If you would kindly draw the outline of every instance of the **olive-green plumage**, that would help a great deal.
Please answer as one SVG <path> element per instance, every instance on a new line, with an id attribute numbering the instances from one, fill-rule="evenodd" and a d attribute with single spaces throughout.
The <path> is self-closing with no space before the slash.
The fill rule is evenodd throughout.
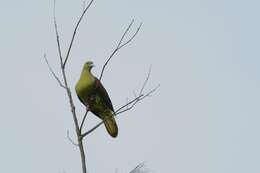
<path id="1" fill-rule="evenodd" d="M 93 65 L 94 67 L 93 62 L 89 61 L 84 64 L 79 81 L 77 83 L 75 89 L 78 97 L 83 104 L 88 107 L 91 112 L 101 119 L 102 119 L 108 132 L 112 137 L 116 137 L 118 133 L 118 128 L 115 120 L 113 115 L 114 111 L 112 103 L 109 97 L 107 92 L 101 83 L 100 80 L 95 77 L 91 72 Z"/>

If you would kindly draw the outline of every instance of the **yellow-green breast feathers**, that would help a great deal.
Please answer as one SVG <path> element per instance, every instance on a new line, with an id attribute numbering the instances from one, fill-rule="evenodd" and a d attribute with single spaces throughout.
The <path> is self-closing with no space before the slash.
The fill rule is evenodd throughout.
<path id="1" fill-rule="evenodd" d="M 95 81 L 95 77 L 92 75 L 91 70 L 93 67 L 94 66 L 92 62 L 88 62 L 84 64 L 80 77 L 80 78 L 76 85 L 75 89 L 78 96 L 81 102 L 86 106 L 87 104 L 87 98 L 88 96 L 93 90 L 94 85 Z"/>
<path id="2" fill-rule="evenodd" d="M 102 119 L 108 132 L 112 137 L 116 137 L 118 133 L 118 128 L 115 120 L 113 115 L 114 111 L 114 109 L 111 101 L 109 97 L 107 92 L 100 81 L 91 73 L 91 69 L 94 67 L 93 62 L 89 61 L 84 64 L 84 65 L 80 78 L 75 87 L 77 95 L 80 100 L 84 105 L 88 107 L 91 112 L 97 116 Z"/>

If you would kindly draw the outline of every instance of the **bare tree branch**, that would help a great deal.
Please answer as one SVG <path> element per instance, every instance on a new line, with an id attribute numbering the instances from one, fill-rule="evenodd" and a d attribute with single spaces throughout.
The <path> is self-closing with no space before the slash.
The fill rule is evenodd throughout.
<path id="1" fill-rule="evenodd" d="M 111 54 L 103 66 L 102 69 L 99 79 L 100 80 L 102 79 L 103 75 L 103 74 L 108 63 L 117 52 L 126 45 L 130 43 L 135 37 L 139 31 L 142 25 L 142 23 L 140 24 L 135 32 L 131 38 L 124 43 L 122 43 L 124 39 L 134 22 L 134 20 L 132 20 L 130 24 L 129 24 L 127 28 L 123 34 L 120 40 L 117 45 L 117 46 Z"/>
<path id="2" fill-rule="evenodd" d="M 138 96 L 137 96 L 133 99 L 124 105 L 120 107 L 120 108 L 115 111 L 115 113 L 116 115 L 120 113 L 122 109 L 126 108 L 127 109 L 131 109 L 132 106 L 131 104 L 135 104 L 135 102 L 141 101 L 139 100 L 145 95 L 142 94 Z M 131 107 L 129 107 L 130 105 L 131 105 Z"/>
<path id="3" fill-rule="evenodd" d="M 64 63 L 63 62 L 63 58 L 62 58 L 60 42 L 59 37 L 58 29 L 56 20 L 55 9 L 55 0 L 54 3 L 54 24 L 56 36 L 57 45 L 59 54 L 60 64 L 62 75 L 67 94 L 69 101 L 70 106 L 72 114 L 76 132 L 77 135 L 78 145 L 80 151 L 82 167 L 82 172 L 85 173 L 87 172 L 86 165 L 85 153 L 83 143 L 82 141 L 80 129 L 76 113 L 75 108 L 75 106 L 72 97 L 71 91 L 69 88 L 66 75 L 65 68 L 66 62 L 69 56 L 69 55 L 74 38 L 76 34 L 77 29 L 79 25 L 79 24 L 87 10 L 90 6 L 92 4 L 93 0 L 91 0 L 90 4 L 86 8 L 80 18 L 75 28 L 73 35 Z"/>
<path id="4" fill-rule="evenodd" d="M 145 163 L 143 162 L 142 162 L 139 164 L 128 173 L 144 173 L 151 172 L 151 170 L 148 170 L 146 167 Z M 115 169 L 115 173 L 118 173 L 118 169 Z"/>
<path id="5" fill-rule="evenodd" d="M 142 24 L 141 22 L 133 36 L 127 41 L 123 44 L 119 46 L 119 50 L 120 49 L 125 46 L 133 40 L 139 31 L 142 25 Z"/>
<path id="6" fill-rule="evenodd" d="M 142 94 L 137 97 L 131 101 L 127 104 L 123 106 L 116 111 L 116 115 L 118 115 L 122 113 L 130 110 L 139 102 L 149 96 L 151 96 L 151 94 L 157 90 L 160 86 L 161 85 L 157 85 L 156 87 L 147 93 L 146 94 Z M 127 106 L 131 105 L 130 107 L 127 107 Z M 124 109 L 122 108 L 125 108 L 126 107 L 128 108 Z M 120 110 L 122 111 L 119 111 Z"/>
<path id="7" fill-rule="evenodd" d="M 57 24 L 56 17 L 56 0 L 54 0 L 54 7 L 53 14 L 54 24 L 56 36 L 56 40 L 57 44 L 59 57 L 60 61 L 60 65 L 63 69 L 63 60 L 61 50 L 59 35 Z"/>
<path id="8" fill-rule="evenodd" d="M 134 19 L 132 19 L 126 30 L 124 32 L 119 42 L 118 43 L 117 48 L 121 46 L 119 45 L 121 45 L 123 40 L 129 31 L 132 26 L 134 22 Z"/>
<path id="9" fill-rule="evenodd" d="M 75 142 L 73 141 L 69 134 L 69 130 L 67 130 L 67 137 L 70 142 L 74 145 L 78 147 L 79 145 Z"/>
<path id="10" fill-rule="evenodd" d="M 51 73 L 58 83 L 62 88 L 66 89 L 66 88 L 59 78 L 55 73 L 50 65 L 46 56 L 46 54 L 44 54 L 44 58 L 47 65 Z"/>
<path id="11" fill-rule="evenodd" d="M 82 139 L 91 133 L 95 130 L 101 125 L 103 124 L 103 121 L 100 122 L 89 130 L 81 135 L 81 137 Z"/>
<path id="12" fill-rule="evenodd" d="M 139 96 L 142 92 L 143 94 L 143 91 L 150 77 L 152 66 L 150 65 L 148 73 L 143 85 L 139 93 Z"/>
<path id="13" fill-rule="evenodd" d="M 86 118 L 89 111 L 88 107 L 87 109 L 84 116 L 80 126 L 80 132 L 82 132 L 82 129 Z"/>
<path id="14" fill-rule="evenodd" d="M 82 10 L 83 13 L 86 7 L 86 0 L 83 0 L 82 4 L 83 2 L 82 7 L 83 7 Z"/>
<path id="15" fill-rule="evenodd" d="M 141 163 L 134 168 L 134 169 L 129 172 L 132 173 L 146 173 L 151 171 L 149 170 L 145 167 L 145 163 L 143 162 Z"/>
<path id="16" fill-rule="evenodd" d="M 81 23 L 82 20 L 84 16 L 90 7 L 94 0 L 91 0 L 87 6 L 84 10 L 79 19 L 74 29 L 74 30 L 70 44 L 67 52 L 65 60 L 63 64 L 63 68 L 65 68 L 67 61 L 69 57 L 69 55 L 71 51 L 71 47 L 72 47 L 75 36 L 80 23 Z"/>

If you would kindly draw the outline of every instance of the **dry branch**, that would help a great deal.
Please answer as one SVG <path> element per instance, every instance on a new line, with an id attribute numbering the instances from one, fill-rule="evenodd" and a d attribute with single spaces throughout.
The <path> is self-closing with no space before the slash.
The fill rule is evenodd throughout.
<path id="1" fill-rule="evenodd" d="M 44 54 L 44 59 L 51 73 L 58 83 L 62 88 L 66 89 L 66 88 L 59 78 L 55 73 L 50 65 L 46 56 L 46 54 Z"/>
<path id="2" fill-rule="evenodd" d="M 70 42 L 70 43 L 66 56 L 65 60 L 63 64 L 63 68 L 65 68 L 67 61 L 69 57 L 71 51 L 71 47 L 72 47 L 75 36 L 80 23 L 81 23 L 82 20 L 84 16 L 92 4 L 94 0 L 91 0 L 87 6 L 83 11 L 83 12 L 80 17 L 74 29 L 74 30 L 71 41 Z"/>
<path id="3" fill-rule="evenodd" d="M 61 47 L 60 42 L 59 35 L 56 18 L 55 11 L 55 6 L 56 2 L 54 0 L 54 15 L 53 13 L 54 25 L 55 29 L 57 46 L 59 55 L 60 65 L 61 70 L 63 79 L 63 82 L 66 89 L 67 94 L 69 101 L 70 106 L 73 117 L 74 125 L 75 123 L 75 128 L 77 136 L 78 144 L 77 144 L 79 148 L 81 157 L 82 169 L 83 173 L 85 173 L 87 172 L 86 167 L 85 154 L 82 140 L 81 135 L 80 129 L 76 113 L 75 108 L 75 106 L 72 98 L 71 91 L 68 85 L 65 68 L 65 66 L 69 57 L 71 49 L 78 27 L 84 16 L 93 2 L 93 0 L 90 1 L 90 2 L 83 12 L 78 21 L 74 29 L 74 30 L 66 56 L 64 63 L 61 51 Z"/>
<path id="4" fill-rule="evenodd" d="M 60 61 L 60 65 L 63 69 L 63 60 L 61 50 L 59 35 L 57 24 L 56 17 L 56 0 L 54 0 L 54 6 L 53 15 L 54 23 L 56 38 L 57 45 L 58 51 Z"/>
<path id="5" fill-rule="evenodd" d="M 115 54 L 116 53 L 122 48 L 126 45 L 130 43 L 135 37 L 139 31 L 142 25 L 142 23 L 140 23 L 140 24 L 135 32 L 129 40 L 128 40 L 124 43 L 122 43 L 124 39 L 134 22 L 134 20 L 133 18 L 130 24 L 129 24 L 127 28 L 124 32 L 120 40 L 117 45 L 117 46 L 106 61 L 102 68 L 101 74 L 100 75 L 99 80 L 101 80 L 103 76 L 103 74 L 108 63 L 112 58 Z"/>
<path id="6" fill-rule="evenodd" d="M 82 132 L 82 129 L 86 118 L 89 111 L 88 107 L 87 109 L 84 116 L 80 126 L 80 132 Z"/>
<path id="7" fill-rule="evenodd" d="M 139 164 L 134 168 L 134 169 L 129 172 L 131 173 L 144 173 L 149 172 L 151 171 L 147 169 L 144 162 L 143 162 Z"/>
<path id="8" fill-rule="evenodd" d="M 74 145 L 78 147 L 79 145 L 75 142 L 73 140 L 70 136 L 69 134 L 69 130 L 67 130 L 67 137 L 70 142 Z"/>

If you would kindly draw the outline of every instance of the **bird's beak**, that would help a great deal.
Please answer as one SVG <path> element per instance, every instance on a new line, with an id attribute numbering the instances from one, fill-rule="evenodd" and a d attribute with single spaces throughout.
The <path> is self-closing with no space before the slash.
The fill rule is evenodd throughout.
<path id="1" fill-rule="evenodd" d="M 94 63 L 93 65 L 92 63 L 91 68 L 95 67 Z"/>

